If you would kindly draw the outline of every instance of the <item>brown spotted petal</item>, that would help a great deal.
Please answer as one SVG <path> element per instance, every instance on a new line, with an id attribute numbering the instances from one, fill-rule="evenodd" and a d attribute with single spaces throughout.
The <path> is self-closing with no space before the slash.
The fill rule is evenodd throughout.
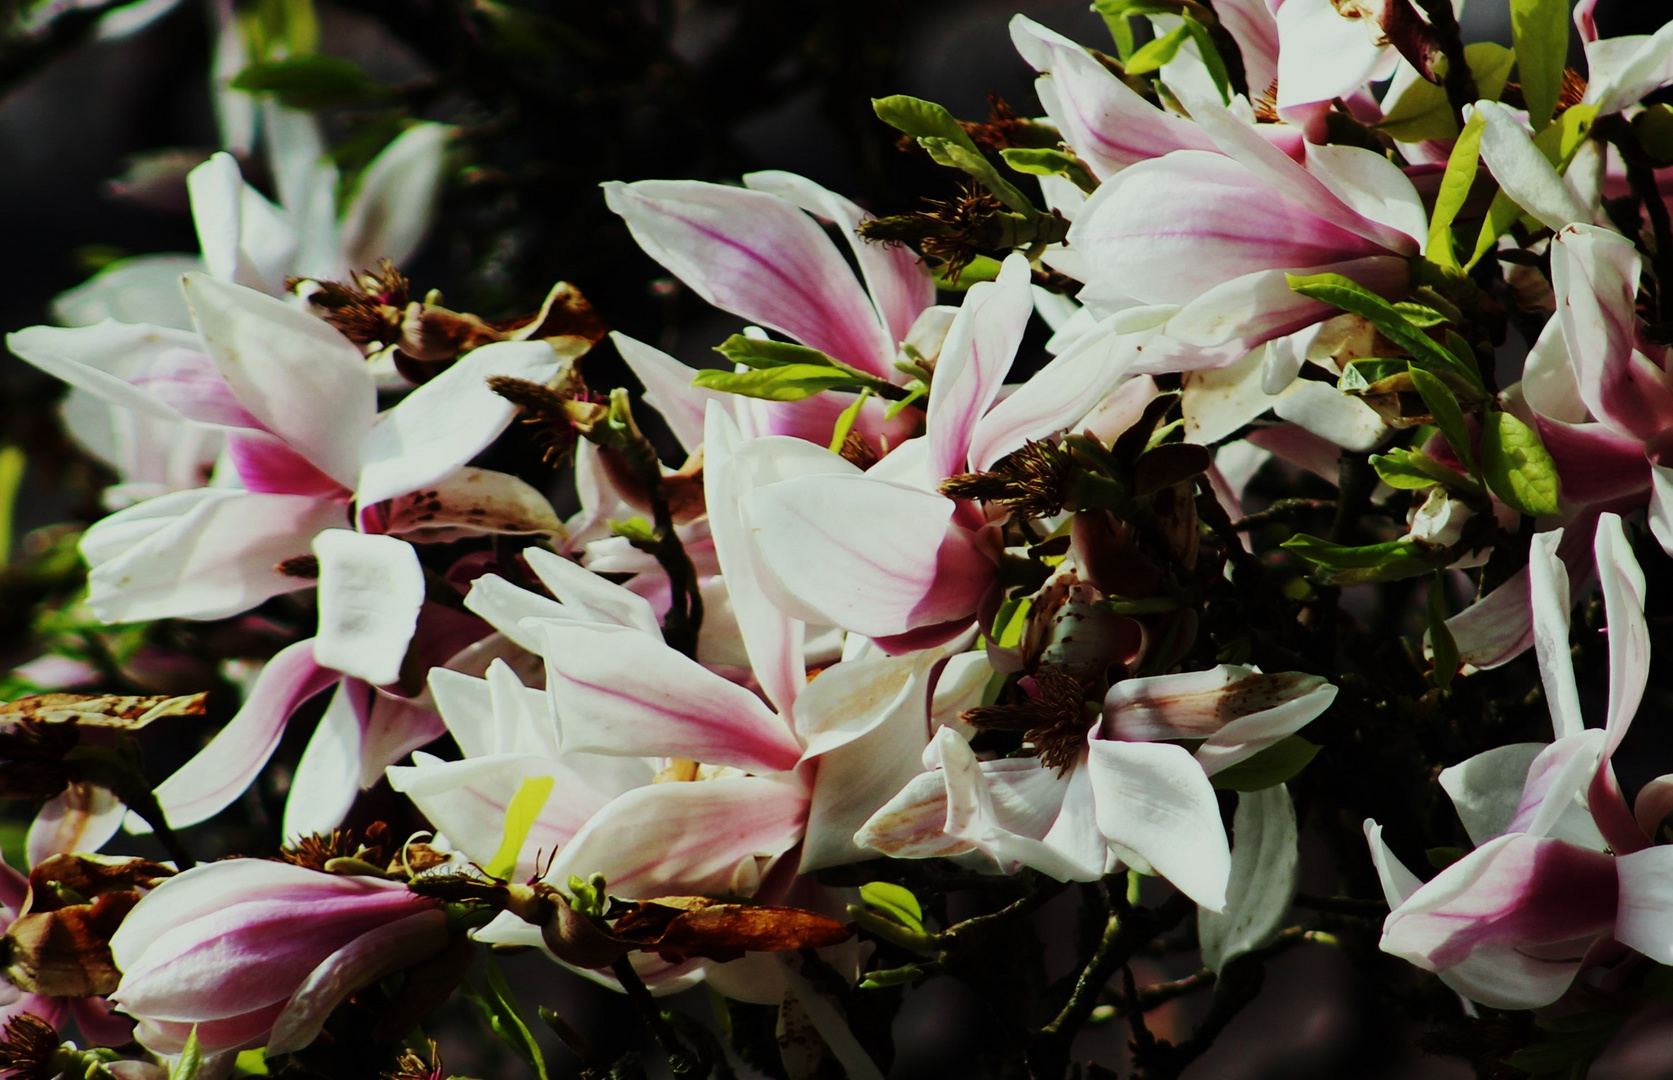
<path id="1" fill-rule="evenodd" d="M 1321 677 L 1295 672 L 1264 674 L 1251 667 L 1224 665 L 1204 671 L 1125 680 L 1114 685 L 1104 699 L 1103 723 L 1095 737 L 1120 741 L 1152 742 L 1174 740 L 1204 740 L 1196 752 L 1197 759 L 1211 775 L 1249 757 L 1292 734 L 1322 713 L 1332 703 L 1337 689 Z"/>
<path id="2" fill-rule="evenodd" d="M 828 916 L 797 908 L 727 903 L 700 897 L 661 897 L 639 904 L 615 922 L 615 935 L 674 964 L 695 957 L 727 962 L 741 957 L 747 952 L 772 952 L 824 947 L 846 941 L 853 933 L 847 926 Z"/>
<path id="3" fill-rule="evenodd" d="M 512 475 L 491 470 L 462 467 L 430 486 L 398 497 L 389 503 L 388 532 L 413 542 L 443 542 L 487 534 L 534 534 L 564 537 L 564 525 L 547 499 L 532 486 Z"/>
<path id="4" fill-rule="evenodd" d="M 143 859 L 79 854 L 57 854 L 38 863 L 29 873 L 30 894 L 24 910 L 29 913 L 54 911 L 113 893 L 149 889 L 175 873 L 169 866 Z"/>
<path id="5" fill-rule="evenodd" d="M 84 695 L 63 693 L 48 693 L 21 698 L 0 706 L 0 724 L 21 721 L 52 724 L 74 724 L 137 730 L 160 718 L 204 715 L 207 693 L 179 696 Z"/>
<path id="6" fill-rule="evenodd" d="M 13 985 L 25 991 L 53 997 L 82 997 L 114 992 L 122 976 L 112 960 L 109 942 L 119 925 L 141 896 L 136 892 L 110 892 L 90 904 L 76 904 L 56 910 L 21 915 L 7 930 L 4 939 L 6 963 L 0 974 Z"/>
<path id="7" fill-rule="evenodd" d="M 549 292 L 539 311 L 525 320 L 510 324 L 496 324 L 510 340 L 530 340 L 560 338 L 575 338 L 589 345 L 596 343 L 606 335 L 608 328 L 598 316 L 590 304 L 574 286 L 560 281 Z"/>

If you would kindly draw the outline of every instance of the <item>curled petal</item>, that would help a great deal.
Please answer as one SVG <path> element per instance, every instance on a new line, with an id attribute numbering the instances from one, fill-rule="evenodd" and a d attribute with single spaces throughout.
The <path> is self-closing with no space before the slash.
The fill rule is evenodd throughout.
<path id="1" fill-rule="evenodd" d="M 1087 764 L 1096 801 L 1097 826 L 1118 854 L 1132 852 L 1206 910 L 1224 910 L 1231 865 L 1230 846 L 1220 817 L 1214 791 L 1201 765 L 1183 747 L 1162 743 L 1122 742 L 1096 739 L 1090 741 Z"/>

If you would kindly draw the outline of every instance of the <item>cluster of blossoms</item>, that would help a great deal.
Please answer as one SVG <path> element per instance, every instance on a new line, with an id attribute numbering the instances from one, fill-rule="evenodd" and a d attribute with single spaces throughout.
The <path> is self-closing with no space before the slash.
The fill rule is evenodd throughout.
<path id="1" fill-rule="evenodd" d="M 1351 859 L 1375 868 L 1384 896 L 1334 899 L 1379 924 L 1381 950 L 1439 976 L 1472 1014 L 1651 996 L 1673 957 L 1673 772 L 1625 790 L 1613 768 L 1650 678 L 1645 558 L 1673 554 L 1673 356 L 1673 109 L 1644 100 L 1673 81 L 1673 36 L 1598 39 L 1585 1 L 1574 12 L 1587 70 L 1565 69 L 1570 27 L 1563 2 L 1516 3 L 1516 47 L 1464 43 L 1444 1 L 1100 2 L 1115 43 L 1077 43 L 1018 15 L 1010 27 L 1046 115 L 966 123 L 918 98 L 879 99 L 877 115 L 960 181 L 956 198 L 881 219 L 799 175 L 608 183 L 603 197 L 641 249 L 702 300 L 750 324 L 717 346 L 727 366 L 697 368 L 607 327 L 569 284 L 526 317 L 490 320 L 414 291 L 398 267 L 420 246 L 457 129 L 411 125 L 367 169 L 346 209 L 309 116 L 273 106 L 263 115 L 276 203 L 217 153 L 188 178 L 201 255 L 130 260 L 61 299 L 60 322 L 10 334 L 11 352 L 71 386 L 63 421 L 119 477 L 80 543 L 89 609 L 103 622 L 202 621 L 278 638 L 229 721 L 153 788 L 134 753 L 157 718 L 203 715 L 203 698 L 76 695 L 98 676 L 69 662 L 32 664 L 40 693 L 0 708 L 5 793 L 35 800 L 27 874 L 0 879 L 7 934 L 5 1061 L 128 1074 L 161 1067 L 63 1043 L 51 1027 L 212 1076 L 309 1047 L 346 1003 L 377 1016 L 366 1038 L 395 1045 L 462 980 L 479 944 L 529 948 L 641 1002 L 703 982 L 728 1000 L 778 1007 L 782 1045 L 860 1080 L 884 1070 L 851 1021 L 864 994 L 935 977 L 995 930 L 924 914 L 936 879 L 1021 884 L 1018 920 L 1075 881 L 1109 928 L 1018 1056 L 1033 1077 L 1061 1076 L 1105 982 L 1193 910 L 1206 985 L 1322 929 L 1292 926 L 1306 785 L 1364 754 L 1371 714 L 1454 725 L 1438 779 L 1473 850 L 1430 851 L 1439 872 L 1421 881 L 1368 818 Z M 314 725 L 288 783 L 281 855 L 192 864 L 178 831 L 217 818 L 262 777 L 292 722 Z M 1446 712 L 1531 650 L 1549 711 L 1548 742 Z M 1429 580 L 1427 610 L 1394 612 L 1397 695 L 1335 652 L 1358 591 L 1408 599 Z M 1571 612 L 1597 582 L 1607 618 L 1608 706 L 1590 728 L 1571 652 Z M 1142 1076 L 1175 1076 L 1214 1034 L 1168 1046 L 1148 1033 L 1130 971 L 1124 998 Z M 408 799 L 427 833 L 345 828 L 381 784 Z M 716 1065 L 712 1049 L 646 1011 L 679 1076 Z M 588 387 L 589 352 L 614 347 L 644 391 Z M 544 462 L 571 474 L 580 509 L 565 520 L 536 483 Z M 95 855 L 123 829 L 160 840 L 168 862 Z M 510 1033 L 516 1010 L 492 980 L 478 998 Z M 673 438 L 658 446 L 639 423 L 652 410 Z"/>

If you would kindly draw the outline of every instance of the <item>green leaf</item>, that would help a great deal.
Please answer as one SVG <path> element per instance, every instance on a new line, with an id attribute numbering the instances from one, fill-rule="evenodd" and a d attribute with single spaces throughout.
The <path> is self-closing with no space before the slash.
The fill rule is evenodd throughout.
<path id="1" fill-rule="evenodd" d="M 905 95 L 894 95 L 872 101 L 876 115 L 887 124 L 915 138 L 933 137 L 949 141 L 974 153 L 980 152 L 965 130 L 946 108 L 938 104 Z"/>
<path id="2" fill-rule="evenodd" d="M 26 456 L 23 450 L 13 445 L 0 446 L 0 569 L 10 564 L 17 496 L 21 485 L 26 464 Z"/>
<path id="3" fill-rule="evenodd" d="M 1093 8 L 1103 19 L 1117 48 L 1118 54 L 1123 61 L 1130 59 L 1135 49 L 1135 37 L 1129 20 L 1135 16 L 1176 15 L 1182 11 L 1184 5 L 1177 0 L 1095 0 Z"/>
<path id="4" fill-rule="evenodd" d="M 505 981 L 493 959 L 490 955 L 486 960 L 484 972 L 484 988 L 479 989 L 465 982 L 461 987 L 465 995 L 480 1012 L 494 1034 L 525 1062 L 539 1080 L 548 1080 L 548 1072 L 540 1047 L 520 1015 L 514 995 Z"/>
<path id="5" fill-rule="evenodd" d="M 1428 591 L 1426 605 L 1430 644 L 1433 656 L 1433 670 L 1436 685 L 1444 690 L 1449 687 L 1459 667 L 1459 651 L 1454 638 L 1446 623 L 1447 613 L 1444 587 L 1442 575 L 1437 571 Z"/>
<path id="6" fill-rule="evenodd" d="M 855 401 L 841 412 L 833 428 L 833 434 L 828 449 L 833 453 L 840 453 L 855 423 L 866 400 L 871 394 L 870 388 L 864 388 L 857 397 Z"/>
<path id="7" fill-rule="evenodd" d="M 1154 39 L 1137 49 L 1126 61 L 1124 66 L 1129 74 L 1146 74 L 1156 71 L 1174 59 L 1180 49 L 1191 36 L 1189 28 L 1183 24 L 1169 33 Z"/>
<path id="8" fill-rule="evenodd" d="M 1453 138 L 1459 134 L 1459 129 L 1444 87 L 1418 78 L 1412 82 L 1386 110 L 1384 118 L 1375 127 L 1401 142 L 1415 142 Z M 1517 53 L 1491 41 L 1465 45 L 1465 57 L 1478 88 L 1479 99 L 1498 100 L 1516 58 Z"/>
<path id="9" fill-rule="evenodd" d="M 924 932 L 921 905 L 913 893 L 904 887 L 890 882 L 876 881 L 861 885 L 860 890 L 861 898 L 871 908 L 882 913 L 914 931 Z"/>
<path id="10" fill-rule="evenodd" d="M 809 364 L 846 370 L 852 370 L 819 350 L 794 343 L 734 334 L 714 349 L 733 363 L 756 369 L 786 366 L 793 364 Z"/>
<path id="11" fill-rule="evenodd" d="M 1229 72 L 1210 33 L 1205 26 L 1189 15 L 1184 15 L 1183 20 L 1184 25 L 1197 45 L 1200 57 L 1211 78 L 1220 94 L 1223 104 L 1230 104 L 1231 88 Z"/>
<path id="12" fill-rule="evenodd" d="M 1510 0 L 1512 32 L 1519 81 L 1522 87 L 1531 126 L 1537 131 L 1546 126 L 1553 114 L 1561 93 L 1569 41 L 1569 3 L 1565 0 Z"/>
<path id="13" fill-rule="evenodd" d="M 524 780 L 507 807 L 503 837 L 498 850 L 484 869 L 491 877 L 506 879 L 513 873 L 523 846 L 534 823 L 547 801 L 554 786 L 554 778 L 550 776 L 532 776 Z"/>
<path id="14" fill-rule="evenodd" d="M 1463 413 L 1453 392 L 1439 377 L 1413 364 L 1411 371 L 1413 384 L 1455 454 L 1472 475 L 1477 471 Z"/>
<path id="15" fill-rule="evenodd" d="M 1516 417 L 1506 412 L 1490 412 L 1485 416 L 1480 440 L 1482 475 L 1495 495 L 1520 513 L 1536 516 L 1555 513 L 1559 508 L 1559 479 L 1554 462 L 1536 432 Z"/>
<path id="16" fill-rule="evenodd" d="M 1386 392 L 1376 384 L 1395 377 L 1407 375 L 1411 362 L 1406 358 L 1366 358 L 1347 362 L 1338 383 L 1338 389 L 1346 393 Z"/>
<path id="17" fill-rule="evenodd" d="M 894 419 L 905 409 L 914 404 L 929 392 L 929 388 L 922 380 L 914 379 L 903 388 L 908 392 L 906 396 L 891 403 L 885 410 L 884 419 L 890 421 Z"/>
<path id="18" fill-rule="evenodd" d="M 995 616 L 992 637 L 995 643 L 1002 648 L 1014 648 L 1019 644 L 1027 628 L 1028 616 L 1031 606 L 1031 599 L 1006 599 L 1000 606 Z"/>
<path id="19" fill-rule="evenodd" d="M 1452 226 L 1478 176 L 1480 143 L 1486 116 L 1474 112 L 1455 142 L 1447 163 L 1431 219 L 1426 252 L 1429 259 L 1449 269 L 1459 269 L 1452 231 Z"/>
<path id="20" fill-rule="evenodd" d="M 1228 768 L 1214 774 L 1210 778 L 1215 789 L 1248 792 L 1266 789 L 1288 781 L 1308 765 L 1319 752 L 1320 746 L 1298 736 L 1291 735 Z"/>
<path id="21" fill-rule="evenodd" d="M 1348 585 L 1397 580 L 1426 574 L 1451 560 L 1447 550 L 1404 539 L 1363 546 L 1346 546 L 1306 534 L 1297 534 L 1280 545 L 1321 568 L 1320 578 L 1325 584 Z"/>
<path id="22" fill-rule="evenodd" d="M 307 54 L 270 62 L 253 64 L 243 69 L 230 83 L 233 88 L 251 93 L 271 93 L 284 107 L 315 110 L 350 104 L 388 101 L 394 93 L 392 88 L 367 76 L 358 65 L 347 59 L 319 54 Z"/>
<path id="23" fill-rule="evenodd" d="M 1482 490 L 1480 485 L 1426 454 L 1419 451 L 1403 448 L 1395 448 L 1382 455 L 1372 455 L 1369 460 L 1381 479 L 1392 487 L 1404 490 L 1415 490 L 1438 484 L 1470 491 L 1479 495 Z"/>
<path id="24" fill-rule="evenodd" d="M 168 1080 L 194 1080 L 200 1070 L 202 1063 L 202 1054 L 196 1027 L 194 1024 L 180 1053 L 168 1069 Z"/>
<path id="25" fill-rule="evenodd" d="M 898 968 L 867 971 L 857 988 L 864 990 L 880 989 L 908 984 L 922 978 L 928 973 L 920 966 L 913 963 Z"/>
<path id="26" fill-rule="evenodd" d="M 1642 147 L 1658 166 L 1673 164 L 1673 105 L 1658 103 L 1645 108 L 1632 119 L 1632 128 Z"/>
<path id="27" fill-rule="evenodd" d="M 266 1062 L 265 1051 L 259 1048 L 239 1052 L 236 1057 L 234 1065 L 235 1075 L 244 1076 L 265 1076 L 270 1075 L 270 1069 Z"/>
<path id="28" fill-rule="evenodd" d="M 1391 305 L 1409 324 L 1421 328 L 1429 328 L 1441 325 L 1447 321 L 1447 317 L 1433 308 L 1410 301 L 1400 301 Z"/>
<path id="29" fill-rule="evenodd" d="M 1000 151 L 1001 158 L 1015 171 L 1030 175 L 1055 175 L 1067 178 L 1083 191 L 1090 193 L 1098 187 L 1098 181 L 1081 161 L 1072 154 L 1062 150 L 1025 148 L 1007 148 Z"/>
<path id="30" fill-rule="evenodd" d="M 843 387 L 858 389 L 862 384 L 851 374 L 829 366 L 808 364 L 790 364 L 782 366 L 743 372 L 730 372 L 710 369 L 699 371 L 693 380 L 693 386 L 773 401 L 800 401 L 823 391 Z"/>
<path id="31" fill-rule="evenodd" d="M 990 161 L 972 146 L 944 138 L 927 136 L 918 138 L 919 143 L 938 164 L 959 169 L 972 177 L 990 190 L 1004 205 L 1021 214 L 1032 216 L 1039 213 L 1026 195 L 1002 177 Z"/>
<path id="32" fill-rule="evenodd" d="M 1450 368 L 1473 382 L 1480 381 L 1467 365 L 1410 323 L 1392 304 L 1343 275 L 1327 273 L 1307 276 L 1287 275 L 1290 287 L 1297 292 L 1366 318 L 1390 339 L 1407 350 L 1418 363 L 1429 367 Z"/>

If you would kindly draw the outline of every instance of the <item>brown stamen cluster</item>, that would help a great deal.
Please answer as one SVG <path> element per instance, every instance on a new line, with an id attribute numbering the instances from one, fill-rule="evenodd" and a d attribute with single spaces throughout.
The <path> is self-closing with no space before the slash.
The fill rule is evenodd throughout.
<path id="1" fill-rule="evenodd" d="M 990 471 L 955 475 L 946 480 L 939 486 L 942 493 L 952 498 L 964 498 L 1004 505 L 1029 518 L 1051 517 L 1062 511 L 1074 464 L 1070 452 L 1055 444 L 1030 440 L 1022 447 L 1003 458 Z"/>
<path id="2" fill-rule="evenodd" d="M 301 579 L 318 579 L 320 571 L 318 557 L 311 554 L 304 554 L 285 559 L 276 564 L 274 568 L 277 572 L 286 576 Z"/>
<path id="3" fill-rule="evenodd" d="M 945 276 L 954 280 L 982 248 L 995 246 L 989 242 L 995 232 L 995 221 L 1004 205 L 991 193 L 976 185 L 966 185 L 958 197 L 950 200 L 924 200 L 927 209 L 914 213 L 862 221 L 858 231 L 868 240 L 909 244 L 916 247 L 922 255 L 945 263 Z"/>
<path id="4" fill-rule="evenodd" d="M 54 1059 L 63 1043 L 52 1025 L 34 1014 L 25 1012 L 13 1016 L 6 1024 L 0 1040 L 0 1075 L 18 1080 L 48 1080 L 61 1072 Z"/>
<path id="5" fill-rule="evenodd" d="M 980 150 L 989 153 L 1009 148 L 1056 148 L 1061 138 L 1056 130 L 1039 122 L 1018 116 L 1013 107 L 996 94 L 988 94 L 987 99 L 991 113 L 985 122 L 960 121 L 960 125 Z"/>
<path id="6" fill-rule="evenodd" d="M 389 842 L 389 830 L 386 824 L 380 821 L 367 825 L 362 837 L 357 838 L 353 829 L 335 829 L 328 833 L 317 833 L 301 838 L 281 848 L 279 857 L 282 861 L 305 868 L 325 872 L 329 862 L 339 858 L 354 859 L 378 867 L 384 866 L 388 860 L 386 849 Z"/>
<path id="7" fill-rule="evenodd" d="M 388 259 L 383 259 L 376 268 L 357 272 L 346 282 L 316 282 L 317 289 L 309 295 L 309 303 L 317 309 L 325 320 L 358 345 L 385 346 L 399 339 L 408 306 L 411 301 L 409 282 Z M 304 278 L 287 279 L 286 286 L 290 291 L 304 283 Z"/>
<path id="8" fill-rule="evenodd" d="M 578 432 L 575 426 L 572 406 L 578 402 L 593 405 L 603 404 L 584 386 L 579 375 L 572 372 L 567 386 L 561 389 L 533 381 L 506 376 L 491 376 L 486 380 L 490 390 L 517 406 L 521 423 L 534 429 L 535 440 L 545 463 L 553 465 L 561 463 L 572 452 Z"/>
<path id="9" fill-rule="evenodd" d="M 1044 764 L 1064 773 L 1076 761 L 1085 742 L 1090 723 L 1086 708 L 1085 691 L 1080 681 L 1062 669 L 1043 665 L 1031 678 L 1032 687 L 1028 699 L 1009 704 L 981 706 L 967 710 L 961 715 L 964 721 L 979 729 L 1019 732 Z"/>

